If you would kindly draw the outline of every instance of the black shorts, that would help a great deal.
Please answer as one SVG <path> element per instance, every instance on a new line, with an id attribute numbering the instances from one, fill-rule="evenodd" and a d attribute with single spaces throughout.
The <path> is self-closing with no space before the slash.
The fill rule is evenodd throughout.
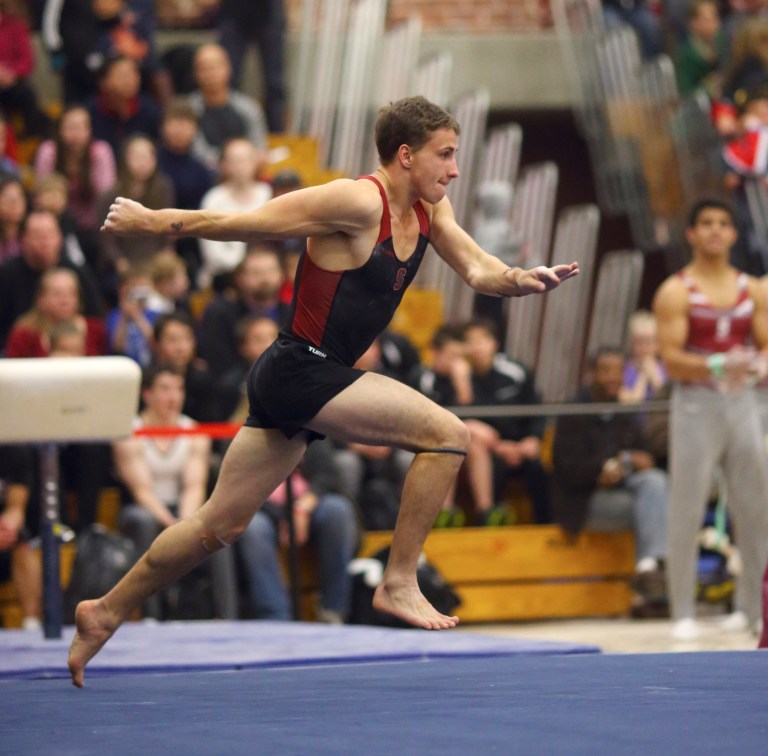
<path id="1" fill-rule="evenodd" d="M 244 426 L 258 428 L 278 428 L 289 438 L 293 438 L 322 408 L 325 404 L 363 375 L 365 371 L 344 365 L 313 351 L 314 347 L 304 342 L 288 339 L 280 336 L 253 366 L 248 377 L 247 386 L 249 405 L 249 414 Z M 318 434 L 313 434 L 315 438 L 323 437 Z"/>

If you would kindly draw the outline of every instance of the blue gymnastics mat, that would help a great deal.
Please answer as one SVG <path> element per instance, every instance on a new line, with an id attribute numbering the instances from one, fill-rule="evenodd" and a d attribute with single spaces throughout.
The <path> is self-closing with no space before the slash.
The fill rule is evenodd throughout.
<path id="1" fill-rule="evenodd" d="M 338 664 L 249 670 L 89 678 L 81 691 L 62 680 L 0 680 L 3 707 L 0 753 L 27 756 L 132 756 L 142 754 L 193 756 L 256 754 L 260 756 L 411 756 L 491 754 L 519 756 L 756 755 L 768 752 L 768 654 L 753 651 L 654 655 L 540 654 L 362 664 Z"/>
<path id="2" fill-rule="evenodd" d="M 499 638 L 471 632 L 434 632 L 361 626 L 334 626 L 312 623 L 253 621 L 197 621 L 153 624 L 125 623 L 86 669 L 89 676 L 162 672 L 203 671 L 299 665 L 460 657 L 503 656 L 518 654 L 549 654 L 598 653 L 600 648 L 569 643 Z M 75 628 L 65 627 L 62 639 L 49 640 L 28 631 L 0 631 L 0 678 L 38 678 L 67 676 L 66 655 Z"/>

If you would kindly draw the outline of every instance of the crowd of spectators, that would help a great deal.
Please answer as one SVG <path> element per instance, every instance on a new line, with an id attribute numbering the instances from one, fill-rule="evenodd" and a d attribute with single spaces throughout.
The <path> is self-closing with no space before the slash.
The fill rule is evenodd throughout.
<path id="1" fill-rule="evenodd" d="M 281 47 L 283 12 L 279 0 L 258 4 L 264 34 L 244 37 L 243 3 L 221 3 L 219 20 L 226 47 L 208 42 L 189 54 L 193 91 L 183 95 L 174 88 L 179 73 L 164 69 L 155 46 L 153 3 L 62 0 L 45 4 L 53 67 L 62 72 L 65 96 L 56 119 L 41 116 L 35 95 L 7 97 L 3 82 L 6 48 L 0 43 L 0 353 L 7 358 L 123 354 L 140 363 L 145 375 L 137 424 L 188 427 L 207 422 L 242 423 L 248 410 L 243 388 L 248 370 L 286 321 L 302 239 L 276 244 L 121 238 L 99 234 L 99 227 L 116 195 L 133 198 L 150 207 L 252 209 L 302 184 L 293 171 L 265 179 L 267 130 L 280 131 L 284 123 Z M 639 415 L 602 416 L 586 424 L 558 422 L 555 432 L 543 416 L 466 418 L 471 440 L 466 464 L 437 521 L 437 527 L 510 525 L 521 518 L 509 505 L 510 495 L 522 493 L 530 502 L 529 522 L 558 524 L 574 534 L 584 527 L 634 528 L 638 541 L 638 587 L 657 593 L 665 556 L 666 481 L 663 456 L 653 454 L 647 437 L 652 418 Z M 317 615 L 328 623 L 346 620 L 352 586 L 345 566 L 353 558 L 360 530 L 393 528 L 404 477 L 412 455 L 399 449 L 315 444 L 293 480 L 297 536 L 317 546 L 321 592 Z M 100 487 L 117 484 L 124 491 L 120 525 L 144 549 L 159 529 L 195 510 L 203 502 L 222 450 L 204 438 L 144 439 L 72 448 L 63 456 L 64 489 L 75 493 L 73 505 L 63 508 L 64 522 L 78 534 L 95 522 Z M 481 318 L 440 328 L 423 356 L 403 335 L 385 331 L 357 365 L 407 382 L 444 406 L 536 405 L 541 402 L 532 371 L 500 352 L 499 322 Z M 241 615 L 235 593 L 244 581 L 250 616 L 284 618 L 290 613 L 277 559 L 278 545 L 285 540 L 285 491 L 278 488 L 238 544 L 238 560 L 219 558 L 214 566 L 218 617 Z M 614 346 L 596 355 L 579 398 L 583 401 L 639 401 L 661 395 L 667 382 L 656 351 L 653 316 L 643 312 L 631 320 L 628 352 Z M 741 86 L 752 86 L 746 63 L 717 84 L 721 49 L 727 49 L 714 0 L 691 0 L 689 37 L 680 44 L 680 77 L 754 116 L 755 96 L 740 98 Z M 33 461 L 13 458 L 0 515 L 0 552 L 12 553 L 18 586 L 38 580 L 27 556 L 38 513 Z M 243 49 L 254 41 L 268 58 L 265 106 L 236 88 Z M 0 41 L 8 24 L 29 43 L 29 28 L 0 0 Z M 732 35 L 732 64 L 744 30 L 764 21 L 750 16 Z M 23 608 L 31 625 L 39 614 L 38 592 Z M 19 163 L 18 142 L 35 143 L 31 160 Z M 0 471 L 11 454 L 28 457 L 24 451 L 0 448 Z M 157 601 L 145 609 L 148 617 L 163 616 Z M 743 139 L 743 125 L 722 133 L 734 139 Z M 30 68 L 17 73 L 21 88 Z M 574 465 L 576 446 L 584 458 Z"/>

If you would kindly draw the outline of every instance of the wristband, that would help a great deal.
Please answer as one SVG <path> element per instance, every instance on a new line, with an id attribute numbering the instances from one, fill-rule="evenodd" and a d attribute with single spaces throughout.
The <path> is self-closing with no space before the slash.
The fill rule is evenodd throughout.
<path id="1" fill-rule="evenodd" d="M 711 376 L 717 380 L 722 380 L 725 376 L 725 353 L 715 353 L 707 357 L 706 363 Z"/>

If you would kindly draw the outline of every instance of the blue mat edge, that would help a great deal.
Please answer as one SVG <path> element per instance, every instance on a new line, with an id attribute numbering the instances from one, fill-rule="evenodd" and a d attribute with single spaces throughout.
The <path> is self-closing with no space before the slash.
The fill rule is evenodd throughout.
<path id="1" fill-rule="evenodd" d="M 178 665 L 96 666 L 87 670 L 88 678 L 97 678 L 132 675 L 181 674 L 195 672 L 213 672 L 324 666 L 435 660 L 447 659 L 497 658 L 534 655 L 543 656 L 601 654 L 602 650 L 596 646 L 582 646 L 577 648 L 549 649 L 536 649 L 517 652 L 507 650 L 480 652 L 453 652 L 407 653 L 328 657 L 313 657 L 302 659 L 281 659 L 246 662 L 203 663 L 182 666 Z M 43 667 L 0 672 L 0 681 L 68 679 L 70 674 L 65 667 Z"/>

